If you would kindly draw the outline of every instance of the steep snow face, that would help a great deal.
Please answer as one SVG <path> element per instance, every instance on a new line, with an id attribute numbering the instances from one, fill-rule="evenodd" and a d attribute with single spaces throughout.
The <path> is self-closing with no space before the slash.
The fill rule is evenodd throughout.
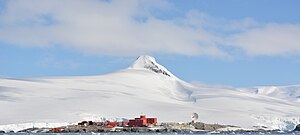
<path id="1" fill-rule="evenodd" d="M 149 56 L 145 55 L 138 57 L 136 61 L 130 66 L 130 68 L 135 69 L 147 69 L 159 74 L 161 74 L 171 77 L 176 77 L 173 74 L 164 67 L 157 63 L 154 57 Z"/>
<path id="2" fill-rule="evenodd" d="M 195 112 L 199 114 L 199 120 L 203 122 L 235 125 L 247 128 L 253 128 L 253 126 L 266 126 L 272 129 L 293 130 L 290 128 L 300 123 L 300 105 L 290 101 L 263 95 L 229 89 L 214 88 L 206 87 L 196 87 L 177 78 L 165 68 L 157 63 L 154 58 L 147 56 L 141 56 L 132 64 L 130 68 L 109 74 L 96 76 L 64 77 L 39 78 L 27 79 L 0 79 L 0 125 L 18 123 L 41 123 L 76 122 L 82 120 L 91 120 L 96 116 L 103 117 L 132 118 L 137 116 L 141 113 L 154 117 L 158 117 L 158 122 L 168 122 L 172 121 L 183 122 L 191 121 L 190 118 L 191 113 Z"/>
<path id="3" fill-rule="evenodd" d="M 300 85 L 295 85 L 291 86 L 270 86 L 258 87 L 247 89 L 241 89 L 241 91 L 245 91 L 250 92 L 255 94 L 264 95 L 271 97 L 280 98 L 278 99 L 288 100 L 293 102 L 297 102 L 300 103 Z"/>

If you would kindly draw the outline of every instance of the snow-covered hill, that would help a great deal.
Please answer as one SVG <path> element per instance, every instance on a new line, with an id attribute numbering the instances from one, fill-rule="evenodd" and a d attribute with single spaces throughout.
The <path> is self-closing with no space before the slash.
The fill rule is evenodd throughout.
<path id="1" fill-rule="evenodd" d="M 264 95 L 271 97 L 280 98 L 278 99 L 288 100 L 292 102 L 298 102 L 300 105 L 300 85 L 292 85 L 290 86 L 272 86 L 256 87 L 248 89 L 241 89 L 241 91 L 250 92 L 255 94 Z"/>
<path id="2" fill-rule="evenodd" d="M 227 89 L 204 87 L 197 87 L 190 84 L 179 79 L 165 68 L 157 63 L 153 57 L 147 56 L 140 56 L 129 68 L 105 75 L 93 76 L 65 77 L 34 78 L 32 79 L 0 79 L 0 105 L 1 109 L 0 118 L 0 125 L 19 123 L 46 123 L 69 122 L 75 122 L 86 119 L 90 120 L 96 117 L 106 117 L 131 118 L 137 116 L 141 113 L 151 116 L 158 117 L 159 122 L 177 121 L 185 122 L 190 121 L 190 114 L 194 112 L 198 113 L 201 122 L 236 125 L 245 128 L 255 128 L 252 126 L 266 126 L 271 129 L 277 129 L 290 130 L 300 123 L 300 104 L 287 100 L 241 91 Z"/>

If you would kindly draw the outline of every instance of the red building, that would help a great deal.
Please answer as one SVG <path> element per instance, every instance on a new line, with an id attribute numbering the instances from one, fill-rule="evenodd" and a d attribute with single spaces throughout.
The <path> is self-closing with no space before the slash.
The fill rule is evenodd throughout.
<path id="1" fill-rule="evenodd" d="M 62 128 L 52 128 L 51 131 L 56 132 L 61 132 L 65 130 Z"/>
<path id="2" fill-rule="evenodd" d="M 112 128 L 117 126 L 118 124 L 118 122 L 111 122 L 108 120 L 106 121 L 107 125 L 108 126 L 104 126 L 104 128 Z"/>
<path id="3" fill-rule="evenodd" d="M 149 125 L 156 124 L 157 122 L 157 118 L 146 118 L 146 117 L 145 115 L 141 115 L 140 118 L 137 118 L 129 120 L 128 126 L 129 125 L 131 127 L 144 127 Z"/>

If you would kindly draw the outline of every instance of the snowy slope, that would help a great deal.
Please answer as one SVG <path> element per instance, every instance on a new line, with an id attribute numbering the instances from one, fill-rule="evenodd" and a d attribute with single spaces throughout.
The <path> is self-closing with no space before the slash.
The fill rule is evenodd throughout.
<path id="1" fill-rule="evenodd" d="M 241 89 L 241 91 L 243 91 L 250 92 L 255 94 L 264 95 L 272 97 L 279 98 L 284 100 L 288 100 L 294 102 L 298 102 L 300 105 L 300 85 L 293 85 L 289 86 L 272 86 L 256 87 L 248 89 Z"/>
<path id="2" fill-rule="evenodd" d="M 179 79 L 165 68 L 157 63 L 153 57 L 147 56 L 140 56 L 129 68 L 109 74 L 96 76 L 62 77 L 41 78 L 27 79 L 0 79 L 0 105 L 1 109 L 0 118 L 0 125 L 19 123 L 46 123 L 69 122 L 76 122 L 84 119 L 89 120 L 98 117 L 132 118 L 142 113 L 152 116 L 157 117 L 160 122 L 176 121 L 185 122 L 190 121 L 190 114 L 194 112 L 198 113 L 201 121 L 209 123 L 215 123 L 235 125 L 247 128 L 253 128 L 253 126 L 266 126 L 272 129 L 278 129 L 289 130 L 300 123 L 300 104 L 286 100 L 245 92 L 238 91 L 227 89 L 204 87 L 197 87 L 190 84 Z"/>

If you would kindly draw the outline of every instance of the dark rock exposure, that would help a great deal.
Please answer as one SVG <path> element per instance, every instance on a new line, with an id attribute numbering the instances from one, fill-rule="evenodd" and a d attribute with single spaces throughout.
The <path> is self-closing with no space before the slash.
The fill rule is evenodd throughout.
<path id="1" fill-rule="evenodd" d="M 299 124 L 295 127 L 294 131 L 300 131 L 300 124 Z"/>

